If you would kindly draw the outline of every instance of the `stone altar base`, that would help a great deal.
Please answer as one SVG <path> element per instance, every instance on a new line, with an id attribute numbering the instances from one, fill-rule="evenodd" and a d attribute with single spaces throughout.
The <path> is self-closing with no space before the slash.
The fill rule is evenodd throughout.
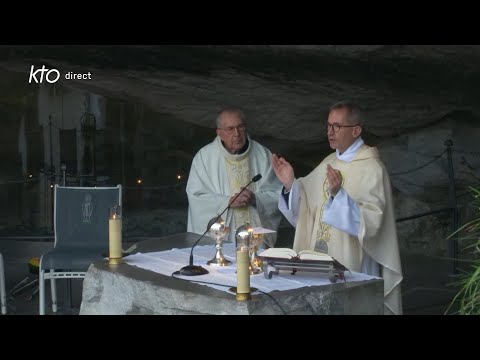
<path id="1" fill-rule="evenodd" d="M 383 314 L 383 279 L 376 279 L 343 283 L 339 282 L 320 286 L 313 286 L 283 291 L 273 291 L 267 294 L 257 292 L 252 295 L 252 300 L 243 302 L 235 300 L 235 295 L 221 290 L 164 275 L 126 264 L 110 265 L 106 260 L 91 265 L 84 280 L 80 315 L 130 314 L 171 315 L 216 314 L 221 315 L 327 315 L 354 314 Z M 138 244 L 136 251 L 158 251 L 170 249 L 173 245 L 177 247 L 186 247 L 199 237 L 195 234 L 185 233 L 164 238 L 152 239 Z M 188 279 L 201 281 L 201 275 Z"/>

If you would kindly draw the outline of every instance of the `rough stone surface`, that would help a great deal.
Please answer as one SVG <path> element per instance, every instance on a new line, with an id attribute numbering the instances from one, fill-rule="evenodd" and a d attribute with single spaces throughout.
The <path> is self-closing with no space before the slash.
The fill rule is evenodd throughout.
<path id="1" fill-rule="evenodd" d="M 409 215 L 418 210 L 427 211 L 448 207 L 448 164 L 444 142 L 450 138 L 453 142 L 452 156 L 457 194 L 466 194 L 469 186 L 480 182 L 480 104 L 478 100 L 480 93 L 480 45 L 324 45 L 138 46 L 24 46 L 0 46 L 0 98 L 4 129 L 11 129 L 2 135 L 3 149 L 9 154 L 17 154 L 20 123 L 18 117 L 6 116 L 35 98 L 37 86 L 27 81 L 31 64 L 56 68 L 63 72 L 92 73 L 92 81 L 66 80 L 59 81 L 57 88 L 70 92 L 90 91 L 110 101 L 122 101 L 135 104 L 133 115 L 125 118 L 127 129 L 137 134 L 135 162 L 145 177 L 150 176 L 158 184 L 165 176 L 156 173 L 151 164 L 166 159 L 176 159 L 187 173 L 194 150 L 211 139 L 215 112 L 228 103 L 245 108 L 251 135 L 275 152 L 284 154 L 294 164 L 297 177 L 307 174 L 330 152 L 323 124 L 329 104 L 344 99 L 352 99 L 364 107 L 368 116 L 364 136 L 368 144 L 377 145 L 390 174 L 395 193 L 397 218 Z M 399 224 L 400 242 L 408 248 L 433 254 L 443 252 L 448 226 L 443 226 L 443 232 L 435 229 L 448 223 L 448 218 L 441 214 Z M 171 208 L 179 202 L 180 196 L 161 198 L 157 189 L 145 193 L 139 208 L 151 210 L 149 206 L 161 202 Z M 142 235 L 144 213 L 132 218 L 128 228 L 135 235 Z M 168 224 L 158 224 L 166 232 L 177 231 L 183 224 L 182 220 L 169 219 Z M 3 163 L 4 169 L 18 169 L 19 155 Z M 458 200 L 462 214 L 472 199 L 464 195 Z M 173 138 L 181 149 L 171 152 L 166 151 Z M 419 238 L 407 245 L 408 237 L 422 235 L 436 239 Z M 2 220 L 7 228 L 11 223 L 8 212 Z"/>
<path id="2" fill-rule="evenodd" d="M 65 72 L 92 73 L 92 81 L 63 80 L 57 85 L 69 88 L 85 89 L 107 97 L 141 103 L 164 118 L 213 129 L 215 112 L 225 104 L 233 104 L 243 107 L 248 115 L 250 132 L 275 151 L 288 154 L 301 170 L 309 171 L 329 151 L 323 122 L 329 105 L 341 99 L 352 99 L 361 104 L 368 114 L 365 136 L 372 145 L 379 145 L 391 173 L 407 171 L 428 161 L 442 152 L 445 139 L 453 139 L 455 169 L 461 185 L 480 179 L 480 153 L 476 139 L 480 136 L 479 110 L 480 72 L 477 65 L 480 60 L 480 45 L 322 45 L 238 46 L 0 46 L 0 69 L 4 69 L 7 88 L 2 100 L 14 105 L 23 101 L 24 95 L 32 92 L 32 86 L 26 82 L 31 64 L 45 64 Z M 445 158 L 415 174 L 394 177 L 394 184 L 403 194 L 420 196 L 425 185 L 439 190 L 447 183 Z M 20 81 L 9 80 L 14 73 L 23 75 Z"/>

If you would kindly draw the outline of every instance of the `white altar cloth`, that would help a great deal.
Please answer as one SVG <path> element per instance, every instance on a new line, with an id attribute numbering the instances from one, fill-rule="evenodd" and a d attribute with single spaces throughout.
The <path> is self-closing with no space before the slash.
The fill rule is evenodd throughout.
<path id="1" fill-rule="evenodd" d="M 236 263 L 234 253 L 234 243 L 225 243 L 223 249 L 223 253 L 226 259 L 233 261 L 230 266 L 221 267 L 210 265 L 205 265 L 207 261 L 212 259 L 215 254 L 215 247 L 212 245 L 198 246 L 194 248 L 194 265 L 200 265 L 209 271 L 209 274 L 198 276 L 188 276 L 174 275 L 177 277 L 228 292 L 231 287 L 236 287 Z M 250 286 L 263 292 L 267 293 L 277 290 L 286 290 L 295 289 L 308 286 L 317 286 L 326 285 L 331 283 L 327 276 L 323 274 L 312 272 L 306 272 L 298 271 L 294 276 L 288 271 L 280 271 L 279 275 L 275 275 L 270 279 L 265 278 L 263 272 L 250 276 Z M 158 273 L 169 276 L 180 269 L 184 266 L 189 264 L 189 259 L 191 248 L 173 249 L 165 251 L 146 253 L 138 253 L 124 258 L 125 263 Z M 379 278 L 377 277 L 355 272 L 344 272 L 346 282 L 361 281 Z M 338 282 L 343 282 L 343 280 L 338 280 Z"/>

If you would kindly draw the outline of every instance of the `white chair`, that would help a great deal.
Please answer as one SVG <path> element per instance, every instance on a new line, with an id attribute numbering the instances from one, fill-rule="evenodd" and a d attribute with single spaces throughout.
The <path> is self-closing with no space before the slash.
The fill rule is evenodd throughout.
<path id="1" fill-rule="evenodd" d="M 45 315 L 45 280 L 49 279 L 51 286 L 52 310 L 55 314 L 57 310 L 56 279 L 84 278 L 90 264 L 103 259 L 108 253 L 108 224 L 109 208 L 115 205 L 121 205 L 121 185 L 114 187 L 63 187 L 56 185 L 54 197 L 54 229 L 55 237 L 54 248 L 41 256 L 39 270 L 39 309 L 40 315 Z"/>
<path id="2" fill-rule="evenodd" d="M 4 263 L 2 254 L 0 252 L 0 295 L 1 313 L 5 315 L 7 312 L 7 297 L 5 287 Z"/>

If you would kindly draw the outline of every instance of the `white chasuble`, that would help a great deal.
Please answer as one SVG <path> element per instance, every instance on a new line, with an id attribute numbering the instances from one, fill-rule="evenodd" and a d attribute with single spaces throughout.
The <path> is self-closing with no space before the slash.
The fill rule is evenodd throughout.
<path id="1" fill-rule="evenodd" d="M 228 153 L 222 144 L 220 138 L 216 137 L 214 141 L 201 149 L 193 159 L 186 190 L 189 202 L 187 231 L 202 234 L 206 229 L 209 220 L 221 213 L 227 206 L 231 197 L 249 183 L 254 175 L 261 174 L 262 178 L 258 182 L 250 184 L 249 188 L 255 195 L 256 205 L 238 208 L 231 208 L 222 216 L 230 230 L 228 241 L 234 241 L 235 230 L 247 221 L 253 226 L 277 230 L 281 219 L 281 212 L 277 209 L 278 197 L 282 187 L 273 170 L 271 160 L 271 152 L 262 145 L 248 137 L 248 148 L 244 153 L 236 155 Z M 276 233 L 267 235 L 266 243 L 273 247 L 276 240 Z"/>
<path id="2" fill-rule="evenodd" d="M 380 159 L 377 148 L 362 145 L 351 162 L 339 160 L 335 153 L 331 154 L 306 177 L 298 179 L 300 197 L 299 210 L 293 249 L 297 252 L 306 249 L 314 249 L 316 244 L 324 242 L 329 254 L 351 270 L 360 272 L 364 253 L 368 254 L 374 261 L 382 266 L 382 276 L 384 280 L 385 313 L 401 314 L 402 310 L 400 286 L 402 279 L 402 272 L 398 245 L 391 187 L 387 171 Z M 332 226 L 323 223 L 322 219 L 329 196 L 327 186 L 326 170 L 327 164 L 340 171 L 343 178 L 342 188 L 357 205 L 360 212 L 360 220 L 358 236 L 351 235 Z"/>

